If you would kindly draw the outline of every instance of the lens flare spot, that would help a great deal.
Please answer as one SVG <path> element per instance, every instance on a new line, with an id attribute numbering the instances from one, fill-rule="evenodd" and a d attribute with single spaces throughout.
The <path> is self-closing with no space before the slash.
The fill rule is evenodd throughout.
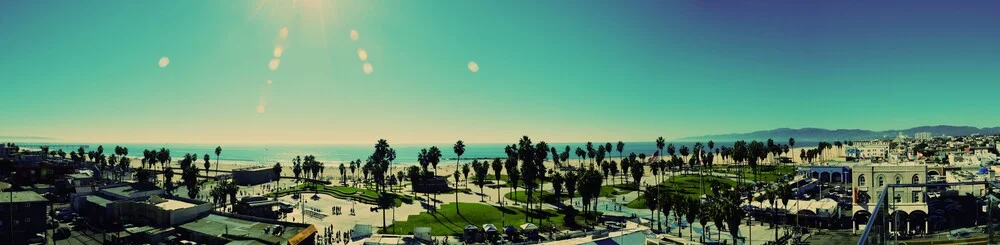
<path id="1" fill-rule="evenodd" d="M 367 61 L 368 57 L 368 56 L 367 52 L 363 49 L 361 48 L 359 48 L 357 52 L 358 52 L 358 57 L 359 57 L 361 61 Z"/>
<path id="2" fill-rule="evenodd" d="M 373 71 L 373 66 L 369 63 L 366 62 L 363 66 L 363 71 L 367 74 L 371 74 Z"/>
<path id="3" fill-rule="evenodd" d="M 272 85 L 272 80 L 267 80 L 266 83 L 268 85 Z"/>
<path id="4" fill-rule="evenodd" d="M 357 30 L 353 29 L 352 29 L 350 33 L 350 36 L 351 40 L 356 41 L 359 39 L 359 34 Z"/>
<path id="5" fill-rule="evenodd" d="M 472 61 L 471 60 L 468 64 L 468 69 L 472 72 L 474 73 L 479 71 L 479 66 L 476 62 Z"/>
<path id="6" fill-rule="evenodd" d="M 279 45 L 277 45 L 274 49 L 273 54 L 275 58 L 280 58 L 282 56 L 283 52 L 283 47 Z"/>
<path id="7" fill-rule="evenodd" d="M 275 58 L 271 60 L 268 65 L 269 69 L 273 71 L 277 70 L 280 64 L 280 59 L 276 58 Z"/>
<path id="8" fill-rule="evenodd" d="M 261 101 L 258 105 L 256 109 L 256 112 L 259 113 L 264 113 L 266 109 L 266 103 L 263 101 Z"/>
<path id="9" fill-rule="evenodd" d="M 279 37 L 282 39 L 286 39 L 289 33 L 287 27 L 284 27 L 280 29 L 279 33 Z"/>
<path id="10" fill-rule="evenodd" d="M 168 57 L 161 57 L 158 63 L 159 67 L 164 68 L 169 65 L 170 60 L 169 59 Z"/>

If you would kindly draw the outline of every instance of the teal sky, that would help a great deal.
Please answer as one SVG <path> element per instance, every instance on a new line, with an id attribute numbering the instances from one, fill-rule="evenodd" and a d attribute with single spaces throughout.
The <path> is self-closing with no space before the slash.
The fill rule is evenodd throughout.
<path id="1" fill-rule="evenodd" d="M 521 135 L 552 142 L 609 141 L 649 141 L 660 135 L 668 138 L 791 127 L 854 128 L 881 130 L 927 125 L 999 126 L 1000 114 L 991 111 L 1000 104 L 1000 22 L 998 1 L 907 1 L 903 2 L 785 1 L 336 1 L 307 0 L 195 1 L 13 1 L 0 1 L 0 99 L 0 136 L 38 136 L 78 142 L 152 142 L 367 143 L 383 137 L 398 143 L 449 142 L 511 142 Z M 366 50 L 373 73 L 365 74 L 357 49 Z M 276 70 L 268 69 L 278 45 L 284 48 Z M 467 68 L 470 60 L 480 65 L 477 73 Z M 168 56 L 170 63 L 161 69 L 157 61 Z M 359 40 L 351 40 L 351 29 L 359 32 Z M 288 28 L 287 39 L 279 36 L 281 28 Z"/>

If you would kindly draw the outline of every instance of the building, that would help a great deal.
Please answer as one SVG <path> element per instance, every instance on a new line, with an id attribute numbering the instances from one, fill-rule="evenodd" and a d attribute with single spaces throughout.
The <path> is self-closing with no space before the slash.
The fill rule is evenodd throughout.
<path id="1" fill-rule="evenodd" d="M 858 159 L 883 159 L 887 158 L 889 151 L 890 146 L 890 142 L 884 141 L 866 141 L 862 142 L 855 142 L 854 146 L 845 148 L 845 155 Z"/>
<path id="2" fill-rule="evenodd" d="M 314 244 L 317 231 L 315 226 L 308 224 L 285 222 L 240 215 L 217 212 L 212 212 L 206 216 L 179 226 L 180 232 L 184 237 L 200 244 L 214 245 L 231 244 L 273 244 L 306 245 Z"/>
<path id="3" fill-rule="evenodd" d="M 121 184 L 109 185 L 99 187 L 99 192 L 107 196 L 112 200 L 132 200 L 142 198 L 147 198 L 153 195 L 158 195 L 162 196 L 165 192 L 164 190 L 152 184 L 146 183 L 125 183 Z"/>
<path id="4" fill-rule="evenodd" d="M 141 183 L 125 183 L 121 184 L 109 185 L 97 187 L 98 191 L 85 194 L 79 194 L 71 196 L 71 208 L 75 212 L 88 219 L 91 224 L 102 226 L 119 226 L 124 224 L 122 221 L 126 219 L 116 205 L 118 205 L 123 202 L 134 201 L 143 201 L 147 200 L 152 196 L 162 196 L 165 192 L 161 189 L 151 184 Z M 123 209 L 126 210 L 134 210 L 132 209 Z"/>
<path id="5" fill-rule="evenodd" d="M 261 196 L 245 196 L 247 197 L 242 197 L 236 206 L 235 211 L 238 214 L 262 218 L 273 219 L 277 219 L 281 213 L 281 202 L 275 200 L 271 200 Z"/>
<path id="6" fill-rule="evenodd" d="M 885 188 L 889 188 L 887 199 L 890 218 L 890 229 L 895 230 L 909 231 L 911 230 L 928 232 L 928 225 L 927 221 L 928 207 L 925 199 L 926 187 L 887 187 L 892 184 L 926 184 L 928 168 L 926 164 L 914 163 L 898 163 L 890 164 L 882 163 L 878 164 L 866 163 L 852 166 L 852 171 L 854 179 L 853 186 L 852 210 L 855 224 L 854 231 L 863 230 L 868 219 L 875 210 L 879 193 Z"/>
<path id="7" fill-rule="evenodd" d="M 932 134 L 929 132 L 917 132 L 916 134 L 915 132 L 914 138 L 918 140 L 928 140 L 933 138 Z"/>
<path id="8" fill-rule="evenodd" d="M 272 168 L 264 166 L 257 167 L 249 167 L 232 170 L 232 176 L 235 183 L 239 185 L 245 185 L 243 186 L 262 184 L 262 183 L 271 182 L 277 179 Z"/>
<path id="9" fill-rule="evenodd" d="M 139 200 L 115 202 L 111 206 L 111 212 L 118 214 L 124 223 L 128 224 L 158 227 L 169 227 L 189 222 L 205 215 L 212 211 L 212 204 L 202 201 L 178 197 L 169 197 L 163 198 L 154 195 L 145 200 Z"/>
<path id="10" fill-rule="evenodd" d="M 982 181 L 992 181 L 990 169 L 986 167 L 980 167 L 979 169 L 969 168 L 964 168 L 955 170 L 947 171 L 945 175 L 946 182 L 951 183 L 973 182 Z M 985 196 L 987 191 L 986 186 L 982 185 L 957 185 L 949 187 L 949 189 L 958 192 L 958 195 L 964 195 L 968 194 L 976 196 Z"/>
<path id="11" fill-rule="evenodd" d="M 33 238 L 37 234 L 46 232 L 47 212 L 49 201 L 37 193 L 30 191 L 19 191 L 17 192 L 6 192 L 0 193 L 0 241 L 9 241 L 13 238 L 16 244 L 26 243 L 27 239 Z"/>

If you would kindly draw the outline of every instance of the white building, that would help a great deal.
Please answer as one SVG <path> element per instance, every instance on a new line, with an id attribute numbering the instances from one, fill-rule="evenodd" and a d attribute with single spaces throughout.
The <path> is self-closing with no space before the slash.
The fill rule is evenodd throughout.
<path id="1" fill-rule="evenodd" d="M 880 192 L 892 184 L 925 184 L 927 180 L 927 164 L 911 163 L 878 164 L 866 163 L 852 166 L 854 199 L 852 203 L 855 226 L 855 232 L 864 229 L 865 223 L 875 210 Z M 928 227 L 927 222 L 928 207 L 925 199 L 926 187 L 889 187 L 886 199 L 889 211 L 885 214 L 890 216 L 890 230 L 919 231 L 927 232 Z"/>
<path id="2" fill-rule="evenodd" d="M 928 140 L 933 138 L 932 134 L 929 132 L 917 132 L 916 134 L 915 132 L 914 138 L 918 140 Z"/>

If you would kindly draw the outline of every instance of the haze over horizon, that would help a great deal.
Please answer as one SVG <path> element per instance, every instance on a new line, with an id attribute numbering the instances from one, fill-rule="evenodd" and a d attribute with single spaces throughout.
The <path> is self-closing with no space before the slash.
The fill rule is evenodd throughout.
<path id="1" fill-rule="evenodd" d="M 1000 105 L 998 98 L 1000 23 L 996 17 L 997 1 L 942 1 L 801 3 L 796 1 L 758 2 L 658 1 L 605 2 L 601 1 L 426 2 L 333 1 L 310 0 L 184 1 L 154 2 L 122 1 L 76 2 L 0 1 L 0 46 L 7 50 L 0 62 L 0 112 L 0 136 L 46 137 L 65 142 L 287 143 L 373 143 L 381 137 L 392 143 L 446 143 L 461 139 L 471 143 L 513 142 L 522 135 L 549 142 L 637 141 L 788 128 L 864 129 L 878 131 L 937 125 L 996 127 L 1000 115 L 982 110 Z"/>

